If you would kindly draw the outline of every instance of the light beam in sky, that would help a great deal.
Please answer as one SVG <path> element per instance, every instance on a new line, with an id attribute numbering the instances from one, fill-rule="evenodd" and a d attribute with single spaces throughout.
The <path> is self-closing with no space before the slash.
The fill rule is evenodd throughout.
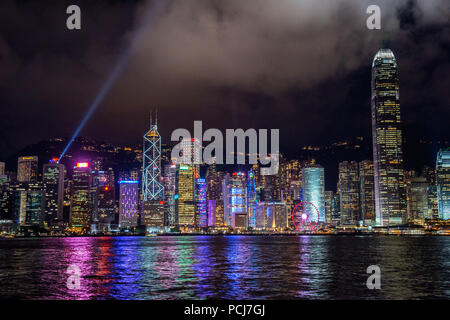
<path id="1" fill-rule="evenodd" d="M 101 103 L 119 77 L 130 58 L 135 49 L 141 34 L 145 30 L 144 26 L 145 26 L 153 21 L 153 20 L 161 11 L 163 7 L 164 1 L 155 1 L 150 8 L 149 15 L 145 19 L 144 25 L 132 40 L 129 47 L 118 60 L 116 65 L 99 92 L 93 102 L 90 106 L 86 114 L 77 128 L 66 146 L 60 156 L 58 162 L 59 163 L 73 142 L 77 137 L 93 113 L 98 107 Z"/>

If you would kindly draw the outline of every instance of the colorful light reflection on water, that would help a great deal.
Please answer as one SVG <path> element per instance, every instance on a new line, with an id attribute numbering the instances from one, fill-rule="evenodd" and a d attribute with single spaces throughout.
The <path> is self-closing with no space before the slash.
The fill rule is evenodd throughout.
<path id="1" fill-rule="evenodd" d="M 450 298 L 450 292 L 450 238 L 446 237 L 300 236 L 174 236 L 170 237 L 96 237 L 31 239 L 19 239 L 0 241 L 0 298 L 54 299 L 267 299 L 295 298 L 318 299 L 395 299 L 431 297 L 436 298 Z M 382 271 L 382 291 L 368 290 L 365 285 L 367 265 L 379 264 Z M 68 276 L 67 268 L 72 265 L 79 266 L 81 273 L 79 289 L 68 289 L 66 284 Z"/>

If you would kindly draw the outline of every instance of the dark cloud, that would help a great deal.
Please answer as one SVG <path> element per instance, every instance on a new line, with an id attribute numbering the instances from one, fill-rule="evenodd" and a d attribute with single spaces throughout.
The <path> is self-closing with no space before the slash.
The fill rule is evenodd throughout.
<path id="1" fill-rule="evenodd" d="M 148 123 L 149 109 L 159 107 L 163 138 L 167 140 L 172 130 L 179 127 L 191 128 L 194 120 L 204 120 L 204 127 L 242 127 L 281 128 L 281 142 L 290 152 L 307 143 L 328 143 L 347 136 L 370 135 L 370 67 L 372 59 L 384 40 L 388 40 L 399 62 L 401 82 L 401 100 L 406 128 L 420 128 L 422 135 L 431 137 L 448 136 L 449 71 L 450 9 L 448 0 L 397 1 L 291 0 L 268 1 L 264 0 L 182 0 L 162 2 L 155 13 L 155 3 L 148 1 L 79 1 L 83 18 L 81 31 L 68 31 L 65 27 L 65 9 L 69 2 L 1 2 L 0 12 L 7 13 L 0 22 L 0 135 L 0 154 L 8 155 L 27 144 L 47 137 L 71 135 L 121 55 L 131 46 L 134 50 L 125 71 L 81 134 L 120 143 L 139 143 Z M 367 30 L 366 25 L 366 8 L 371 4 L 380 5 L 382 15 L 382 30 Z"/>

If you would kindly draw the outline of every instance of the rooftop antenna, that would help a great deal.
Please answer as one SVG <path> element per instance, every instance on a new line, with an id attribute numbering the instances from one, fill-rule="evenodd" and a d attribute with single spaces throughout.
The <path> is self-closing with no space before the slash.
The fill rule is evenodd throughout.
<path id="1" fill-rule="evenodd" d="M 388 49 L 389 47 L 390 31 L 386 30 L 387 31 L 382 30 L 384 31 L 383 34 L 382 46 L 380 47 L 383 49 Z"/>

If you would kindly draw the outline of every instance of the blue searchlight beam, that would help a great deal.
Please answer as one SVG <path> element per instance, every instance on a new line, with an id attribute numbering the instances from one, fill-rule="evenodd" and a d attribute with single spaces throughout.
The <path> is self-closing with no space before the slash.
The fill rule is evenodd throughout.
<path id="1" fill-rule="evenodd" d="M 57 162 L 59 163 L 75 139 L 79 134 L 93 113 L 103 100 L 121 73 L 123 69 L 127 63 L 139 40 L 143 36 L 142 31 L 146 29 L 141 27 L 141 32 L 139 32 L 132 42 L 129 49 L 121 56 L 116 65 L 90 107 L 87 113 L 82 120 L 80 124 L 72 136 L 67 145 L 61 154 Z M 145 22 L 144 27 L 150 23 L 161 13 L 165 6 L 164 1 L 157 1 L 151 5 L 150 9 L 144 19 Z"/>
<path id="2" fill-rule="evenodd" d="M 59 157 L 58 162 L 59 163 L 75 139 L 79 134 L 93 113 L 103 100 L 121 73 L 129 58 L 131 54 L 131 50 L 128 50 L 120 59 L 99 92 L 90 107 L 88 111 L 82 120 L 80 124 L 72 136 L 67 145 Z"/>

